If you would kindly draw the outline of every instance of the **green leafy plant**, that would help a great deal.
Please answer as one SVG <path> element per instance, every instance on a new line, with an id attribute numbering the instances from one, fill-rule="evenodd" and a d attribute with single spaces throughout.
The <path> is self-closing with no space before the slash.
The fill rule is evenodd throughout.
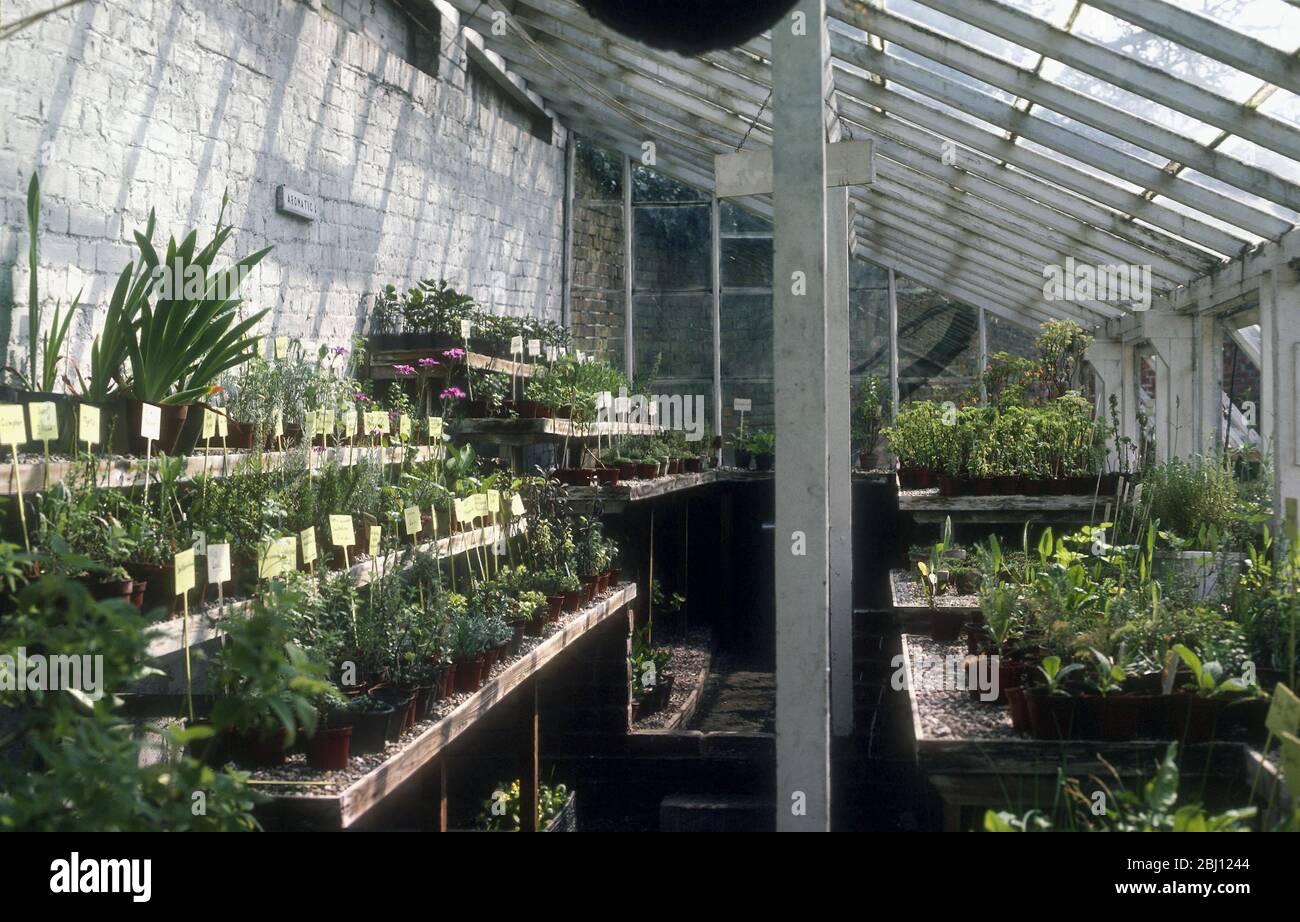
<path id="1" fill-rule="evenodd" d="M 160 299 L 152 309 L 147 300 L 141 300 L 139 318 L 125 344 L 132 373 L 130 389 L 134 399 L 157 404 L 186 404 L 209 393 L 220 373 L 253 357 L 258 340 L 248 334 L 267 312 L 261 311 L 243 320 L 238 319 L 238 281 L 270 251 L 268 247 L 241 259 L 215 276 L 209 274 L 213 263 L 234 230 L 231 225 L 222 225 L 227 199 L 224 195 L 214 238 L 199 250 L 196 231 L 192 231 L 179 243 L 169 238 L 164 264 L 173 273 L 178 265 L 185 268 L 173 285 L 172 299 Z M 139 231 L 135 237 L 150 275 L 161 263 L 150 239 Z M 195 268 L 205 282 L 200 297 L 190 297 L 189 286 L 181 282 Z"/>
<path id="2" fill-rule="evenodd" d="M 1068 691 L 1064 686 L 1064 680 L 1070 675 L 1083 669 L 1082 664 L 1074 663 L 1063 666 L 1060 656 L 1046 656 L 1037 668 L 1044 681 L 1047 691 L 1049 695 L 1069 695 Z"/>

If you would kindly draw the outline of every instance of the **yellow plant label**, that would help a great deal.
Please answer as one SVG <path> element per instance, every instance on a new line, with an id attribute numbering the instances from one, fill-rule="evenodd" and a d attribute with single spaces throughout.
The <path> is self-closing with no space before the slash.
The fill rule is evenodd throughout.
<path id="1" fill-rule="evenodd" d="M 16 447 L 27 441 L 26 422 L 22 405 L 5 405 L 0 407 L 0 444 L 10 445 Z"/>
<path id="2" fill-rule="evenodd" d="M 207 545 L 206 551 L 207 569 L 207 577 L 209 582 L 219 584 L 229 581 L 231 577 L 230 564 L 230 545 L 225 543 Z"/>
<path id="3" fill-rule="evenodd" d="M 336 413 L 334 409 L 328 409 L 323 412 L 323 417 L 322 432 L 327 435 L 333 435 L 336 427 Z"/>
<path id="4" fill-rule="evenodd" d="M 353 409 L 345 412 L 343 416 L 343 424 L 345 437 L 351 438 L 357 434 L 357 411 Z"/>
<path id="5" fill-rule="evenodd" d="M 1275 735 L 1292 734 L 1300 733 L 1300 698 L 1283 684 L 1278 683 L 1273 690 L 1270 707 L 1266 720 L 1266 728 Z"/>
<path id="6" fill-rule="evenodd" d="M 512 516 L 522 516 L 527 513 L 520 494 L 516 493 L 511 496 L 511 512 Z"/>
<path id="7" fill-rule="evenodd" d="M 290 340 L 289 336 L 276 336 L 274 342 L 274 354 L 277 359 L 282 359 L 288 356 Z"/>
<path id="8" fill-rule="evenodd" d="M 101 423 L 100 409 L 83 403 L 79 408 L 79 440 L 90 445 L 97 445 L 100 439 Z"/>
<path id="9" fill-rule="evenodd" d="M 160 438 L 161 416 L 161 408 L 155 405 L 144 403 L 141 408 L 141 423 L 139 435 L 148 440 L 156 441 Z"/>
<path id="10" fill-rule="evenodd" d="M 387 435 L 391 433 L 390 420 L 388 411 L 376 411 L 376 427 L 381 434 Z"/>
<path id="11" fill-rule="evenodd" d="M 228 429 L 229 419 L 225 412 L 218 412 L 216 415 L 216 434 L 218 438 L 224 439 L 228 437 Z"/>
<path id="12" fill-rule="evenodd" d="M 422 529 L 422 525 L 420 509 L 416 506 L 404 508 L 404 523 L 407 536 L 414 536 L 419 534 Z"/>
<path id="13" fill-rule="evenodd" d="M 487 513 L 494 516 L 501 512 L 501 493 L 497 490 L 488 490 L 486 493 L 486 505 Z"/>
<path id="14" fill-rule="evenodd" d="M 464 524 L 471 524 L 474 518 L 473 511 L 472 497 L 458 498 L 454 500 L 456 518 L 459 523 Z"/>
<path id="15" fill-rule="evenodd" d="M 316 411 L 307 411 L 304 416 L 303 428 L 304 434 L 310 437 L 318 433 L 317 415 Z"/>
<path id="16" fill-rule="evenodd" d="M 411 421 L 408 415 L 402 414 L 399 419 L 399 434 L 401 438 L 405 440 L 410 438 L 411 434 Z"/>
<path id="17" fill-rule="evenodd" d="M 429 437 L 433 439 L 441 438 L 444 430 L 444 422 L 441 417 L 429 416 L 427 422 Z"/>
<path id="18" fill-rule="evenodd" d="M 352 516 L 348 515 L 329 515 L 329 524 L 332 544 L 339 547 L 349 547 L 355 544 Z"/>
<path id="19" fill-rule="evenodd" d="M 380 556 L 381 540 L 382 527 L 377 525 L 369 527 L 369 534 L 368 551 L 371 557 L 376 557 Z"/>
<path id="20" fill-rule="evenodd" d="M 1287 786 L 1293 797 L 1300 797 L 1300 738 L 1290 733 L 1285 733 L 1280 736 L 1281 745 L 1280 750 L 1280 760 L 1283 773 Z"/>
<path id="21" fill-rule="evenodd" d="M 189 591 L 196 585 L 195 564 L 195 555 L 192 548 L 174 555 L 174 594 L 180 595 Z"/>
<path id="22" fill-rule="evenodd" d="M 310 564 L 317 559 L 316 533 L 314 527 L 309 527 L 299 532 L 299 540 L 301 548 L 302 559 L 304 564 Z"/>
<path id="23" fill-rule="evenodd" d="M 29 403 L 28 408 L 30 419 L 31 440 L 45 442 L 58 440 L 58 423 L 56 405 L 52 402 Z"/>
<path id="24" fill-rule="evenodd" d="M 212 409 L 205 409 L 203 413 L 201 437 L 205 440 L 210 440 L 216 436 L 217 428 L 216 420 L 218 413 Z"/>
<path id="25" fill-rule="evenodd" d="M 278 413 L 274 421 L 274 428 L 273 433 L 274 437 L 279 438 L 283 437 L 284 433 L 284 425 L 282 415 L 281 417 Z"/>

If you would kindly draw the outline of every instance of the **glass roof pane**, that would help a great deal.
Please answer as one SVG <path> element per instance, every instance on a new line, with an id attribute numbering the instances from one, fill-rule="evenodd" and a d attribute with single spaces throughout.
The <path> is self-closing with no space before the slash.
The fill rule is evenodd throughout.
<path id="1" fill-rule="evenodd" d="M 1283 89 L 1278 89 L 1259 106 L 1259 111 L 1272 117 L 1290 123 L 1300 129 L 1300 96 Z"/>
<path id="2" fill-rule="evenodd" d="M 1155 166 L 1162 167 L 1168 162 L 1167 158 L 1154 154 L 1127 141 L 1118 138 L 1049 109 L 1039 106 L 1032 111 L 1034 116 L 1057 125 L 1089 139 Z"/>
<path id="3" fill-rule="evenodd" d="M 1300 37 L 1300 8 L 1289 4 L 1284 0 L 1171 0 L 1173 5 L 1213 20 L 1226 27 L 1249 36 L 1261 42 L 1288 52 L 1295 51 Z"/>
<path id="4" fill-rule="evenodd" d="M 1086 5 L 1075 23 L 1074 34 L 1096 42 L 1110 49 L 1160 69 L 1176 77 L 1239 102 L 1244 102 L 1258 89 L 1260 81 L 1229 66 Z"/>
<path id="5" fill-rule="evenodd" d="M 1135 193 L 1140 193 L 1144 191 L 1142 187 L 1118 178 L 1111 174 L 1091 166 L 1059 152 L 1019 136 L 1015 143 L 1028 149 L 1093 176 L 1104 180 L 1124 190 Z"/>
<path id="6" fill-rule="evenodd" d="M 899 94 L 920 102 L 945 114 L 1000 136 L 1005 136 L 1005 130 L 1000 126 L 996 126 L 982 120 L 960 109 L 939 100 L 926 96 L 895 82 L 891 82 L 888 87 Z"/>
<path id="7" fill-rule="evenodd" d="M 932 72 L 968 88 L 994 97 L 1004 103 L 1012 103 L 1016 97 L 1012 94 L 930 58 L 920 55 L 892 42 L 886 42 L 886 51 L 890 55 Z"/>
<path id="8" fill-rule="evenodd" d="M 1254 244 L 1264 242 L 1264 238 L 1227 223 L 1209 215 L 1186 206 L 1181 203 L 1158 194 L 1153 201 L 1181 214 L 1189 216 L 1201 223 L 1237 237 L 1243 239 L 1243 244 L 1247 242 Z"/>
<path id="9" fill-rule="evenodd" d="M 1074 5 L 1076 0 L 1002 0 L 1005 4 L 1022 12 L 1047 21 L 1059 28 L 1063 28 Z"/>
<path id="10" fill-rule="evenodd" d="M 1241 190 L 1194 170 L 1186 169 L 1179 176 L 1214 191 L 1295 224 L 1300 222 L 1300 213 L 1268 201 L 1254 194 Z M 1300 175 L 1300 167 L 1297 167 L 1296 175 Z M 1288 162 L 1284 157 L 1276 160 Z M 1257 151 L 1262 149 L 1255 147 Z M 1248 142 L 1238 142 L 1243 144 Z"/>
<path id="11" fill-rule="evenodd" d="M 1033 67 L 1037 62 L 1040 55 L 1023 47 L 924 6 L 914 0 L 886 0 L 887 9 L 959 41 L 1022 66 Z M 1068 4 L 1071 0 L 1059 0 Z"/>
<path id="12" fill-rule="evenodd" d="M 1093 76 L 1050 59 L 1044 62 L 1041 75 L 1047 79 L 1185 136 L 1206 145 L 1220 133 L 1218 128 L 1191 117 Z"/>

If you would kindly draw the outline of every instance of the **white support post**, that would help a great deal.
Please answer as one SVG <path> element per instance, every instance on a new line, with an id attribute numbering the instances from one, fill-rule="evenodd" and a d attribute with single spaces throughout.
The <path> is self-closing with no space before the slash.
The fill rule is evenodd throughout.
<path id="1" fill-rule="evenodd" d="M 720 201 L 715 194 L 711 200 L 712 304 L 711 326 L 712 344 L 713 416 L 713 434 L 720 437 L 723 431 L 722 424 L 721 349 L 721 235 Z"/>
<path id="2" fill-rule="evenodd" d="M 847 736 L 853 733 L 853 597 L 851 443 L 850 431 L 849 280 L 849 205 L 846 187 L 826 189 L 827 233 L 827 276 L 826 299 L 827 374 L 826 384 L 829 452 L 829 512 L 831 710 L 833 731 L 836 736 Z"/>
<path id="3" fill-rule="evenodd" d="M 624 370 L 629 381 L 633 379 L 635 370 L 633 323 L 634 319 L 633 302 L 634 262 L 634 219 L 632 201 L 632 170 L 630 157 L 624 156 L 622 177 L 623 187 L 624 263 L 624 317 L 625 321 L 624 340 Z"/>
<path id="4" fill-rule="evenodd" d="M 1148 332 L 1148 339 L 1160 361 L 1157 368 L 1155 435 L 1158 457 L 1163 460 L 1195 451 L 1199 446 L 1195 422 L 1197 398 L 1193 384 L 1196 374 L 1195 322 L 1192 317 L 1170 312 L 1149 312 L 1143 316 L 1144 327 Z"/>
<path id="5" fill-rule="evenodd" d="M 1193 351 L 1196 371 L 1194 385 L 1195 402 L 1194 406 L 1197 450 L 1203 453 L 1211 453 L 1221 447 L 1220 433 L 1223 421 L 1223 332 L 1214 314 L 1195 312 L 1193 324 Z"/>
<path id="6" fill-rule="evenodd" d="M 1119 421 L 1119 431 L 1117 437 L 1131 436 L 1134 425 L 1132 421 L 1134 400 L 1133 395 L 1127 392 L 1124 385 L 1126 378 L 1124 370 L 1126 361 L 1131 361 L 1132 350 L 1119 339 L 1097 339 L 1088 347 L 1086 358 L 1097 380 L 1096 397 L 1096 410 L 1099 418 L 1110 420 L 1110 400 L 1113 395 L 1117 398 L 1117 414 Z M 1110 444 L 1109 450 L 1118 470 L 1118 445 Z"/>
<path id="7" fill-rule="evenodd" d="M 1277 533 L 1289 536 L 1294 542 L 1300 522 L 1300 377 L 1300 271 L 1283 265 L 1264 275 L 1260 287 L 1260 314 L 1263 362 L 1263 405 L 1260 421 L 1265 443 L 1272 450 L 1275 482 L 1274 493 Z"/>
<path id="8" fill-rule="evenodd" d="M 891 420 L 896 417 L 900 403 L 898 345 L 898 312 L 897 308 L 895 272 L 892 268 L 888 270 L 888 308 L 889 330 L 889 375 L 891 410 Z"/>
<path id="9" fill-rule="evenodd" d="M 776 824 L 778 831 L 827 831 L 830 818 L 829 572 L 826 270 L 825 77 L 824 0 L 798 0 L 793 10 L 773 26 L 774 362 L 775 427 L 777 432 L 775 510 L 776 662 Z"/>

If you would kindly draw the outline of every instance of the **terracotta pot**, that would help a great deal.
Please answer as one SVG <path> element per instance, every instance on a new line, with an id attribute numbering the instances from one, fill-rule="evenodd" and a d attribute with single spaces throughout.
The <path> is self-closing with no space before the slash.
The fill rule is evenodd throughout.
<path id="1" fill-rule="evenodd" d="M 681 463 L 680 459 L 671 459 L 668 463 L 667 473 L 670 475 L 675 475 L 681 473 Z"/>
<path id="2" fill-rule="evenodd" d="M 352 726 L 332 729 L 319 729 L 313 737 L 305 741 L 306 759 L 309 767 L 319 770 L 341 770 L 347 767 L 350 749 L 350 742 L 353 731 Z"/>
<path id="3" fill-rule="evenodd" d="M 534 408 L 534 418 L 543 419 L 548 419 L 553 418 L 554 412 L 553 408 L 549 405 L 538 402 Z"/>
<path id="4" fill-rule="evenodd" d="M 591 603 L 596 595 L 597 577 L 588 577 L 582 579 L 582 597 L 584 605 Z"/>
<path id="5" fill-rule="evenodd" d="M 1008 706 L 1013 727 L 1017 732 L 1030 732 L 1031 728 L 1025 689 L 1020 687 L 1009 687 L 1005 691 Z"/>
<path id="6" fill-rule="evenodd" d="M 1019 489 L 1021 494 L 1029 496 L 1043 495 L 1043 482 L 1037 478 L 1021 477 L 1019 483 Z"/>
<path id="7" fill-rule="evenodd" d="M 620 482 L 621 473 L 619 468 L 596 468 L 595 473 L 598 484 L 604 486 L 614 485 Z"/>
<path id="8" fill-rule="evenodd" d="M 950 498 L 957 495 L 959 487 L 956 480 L 945 474 L 940 474 L 938 477 L 939 496 Z"/>
<path id="9" fill-rule="evenodd" d="M 596 595 L 604 595 L 608 588 L 608 570 L 597 577 Z"/>
<path id="10" fill-rule="evenodd" d="M 618 466 L 620 480 L 629 480 L 634 479 L 637 475 L 637 465 L 633 463 L 625 463 Z"/>
<path id="11" fill-rule="evenodd" d="M 497 647 L 493 647 L 484 651 L 483 660 L 483 667 L 481 677 L 481 684 L 489 679 L 492 671 L 500 655 L 501 650 Z"/>
<path id="12" fill-rule="evenodd" d="M 651 463 L 638 463 L 636 466 L 636 476 L 640 479 L 656 479 L 658 472 L 658 465 Z"/>
<path id="13" fill-rule="evenodd" d="M 583 605 L 583 591 L 581 589 L 571 592 L 566 592 L 564 596 L 563 611 L 569 613 L 577 611 Z"/>
<path id="14" fill-rule="evenodd" d="M 617 588 L 622 581 L 622 572 L 621 567 L 614 566 L 609 568 L 608 575 L 609 573 L 608 586 L 612 588 Z"/>
<path id="15" fill-rule="evenodd" d="M 133 579 L 119 580 L 103 580 L 93 575 L 89 575 L 76 580 L 84 586 L 93 598 L 98 601 L 122 600 L 131 603 L 135 591 Z"/>
<path id="16" fill-rule="evenodd" d="M 228 433 L 226 441 L 226 448 L 233 450 L 251 450 L 255 443 L 256 427 L 252 424 L 248 424 L 228 419 Z M 219 439 L 213 444 L 220 444 Z"/>
<path id="17" fill-rule="evenodd" d="M 1071 696 L 1049 695 L 1044 688 L 1033 688 L 1026 691 L 1028 709 L 1032 734 L 1037 739 L 1060 740 L 1070 739 L 1072 734 L 1077 700 Z"/>
<path id="18" fill-rule="evenodd" d="M 683 464 L 685 473 L 698 473 L 702 472 L 703 466 L 703 460 L 697 457 L 684 459 Z"/>
<path id="19" fill-rule="evenodd" d="M 570 486 L 589 486 L 595 473 L 592 469 L 582 468 L 559 468 L 554 471 L 552 476 L 562 484 Z"/>
<path id="20" fill-rule="evenodd" d="M 455 693 L 455 682 L 457 670 L 454 663 L 449 663 L 443 665 L 442 684 L 439 698 L 444 698 L 449 697 Z"/>
<path id="21" fill-rule="evenodd" d="M 159 453 L 174 454 L 189 411 L 189 405 L 162 405 L 158 439 L 154 442 L 151 449 L 152 455 L 156 457 Z M 143 457 L 148 449 L 147 440 L 139 435 L 143 403 L 137 400 L 126 400 L 128 444 L 132 454 Z"/>
<path id="22" fill-rule="evenodd" d="M 559 620 L 564 609 L 564 604 L 566 598 L 564 594 L 551 595 L 547 597 L 547 614 L 544 620 L 554 622 Z M 540 625 L 543 619 L 538 618 L 533 621 L 539 624 L 539 628 L 537 636 L 540 636 Z"/>
<path id="23" fill-rule="evenodd" d="M 475 693 L 482 685 L 481 679 L 485 658 L 481 656 L 473 660 L 462 660 L 456 662 L 455 679 L 455 688 L 457 693 Z"/>
<path id="24" fill-rule="evenodd" d="M 250 735 L 238 734 L 237 751 L 242 754 L 242 760 L 251 765 L 258 767 L 276 767 L 284 764 L 286 756 L 286 747 L 287 733 L 282 727 L 267 735 Z"/>
<path id="25" fill-rule="evenodd" d="M 1012 495 L 1016 494 L 1018 487 L 1018 478 L 1014 476 L 1000 475 L 993 478 L 993 492 L 999 495 Z"/>

